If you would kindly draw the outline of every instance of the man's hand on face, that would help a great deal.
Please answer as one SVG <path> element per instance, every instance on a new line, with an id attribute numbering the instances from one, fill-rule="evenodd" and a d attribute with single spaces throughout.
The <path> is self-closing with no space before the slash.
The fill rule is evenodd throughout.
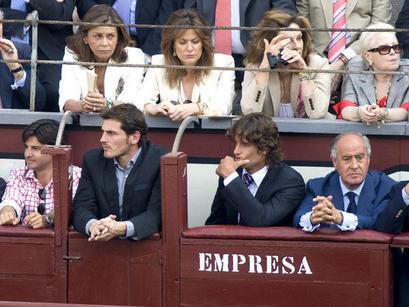
<path id="1" fill-rule="evenodd" d="M 8 206 L 5 206 L 0 212 L 0 225 L 16 225 L 19 223 L 19 219 L 18 219 L 15 211 L 12 207 Z"/>
<path id="2" fill-rule="evenodd" d="M 231 157 L 229 156 L 225 156 L 225 158 L 221 159 L 221 160 L 216 170 L 216 174 L 225 178 L 232 174 L 232 173 L 236 171 L 236 169 L 245 165 L 251 162 L 247 159 L 243 160 L 235 160 Z"/>
<path id="3" fill-rule="evenodd" d="M 24 221 L 24 224 L 34 229 L 46 228 L 47 226 L 47 222 L 44 216 L 37 212 L 33 212 L 25 217 L 23 223 Z"/>
<path id="4" fill-rule="evenodd" d="M 119 236 L 124 236 L 126 233 L 126 223 L 116 221 L 116 215 L 110 215 L 107 217 L 99 220 L 93 223 L 90 227 L 90 231 L 91 235 L 88 241 L 107 241 Z"/>
<path id="5" fill-rule="evenodd" d="M 310 217 L 310 220 L 313 225 L 321 223 L 334 224 L 338 225 L 342 224 L 343 218 L 342 213 L 333 205 L 332 200 L 332 195 L 326 197 L 324 196 L 317 196 L 312 200 L 317 203 L 312 209 L 312 213 Z"/>

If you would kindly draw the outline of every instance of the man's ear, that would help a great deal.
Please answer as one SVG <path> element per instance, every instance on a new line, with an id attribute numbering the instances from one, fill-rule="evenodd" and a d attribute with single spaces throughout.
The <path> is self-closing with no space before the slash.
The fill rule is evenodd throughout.
<path id="1" fill-rule="evenodd" d="M 139 140 L 140 142 L 141 135 L 139 131 L 137 131 L 135 132 L 129 136 L 130 138 L 130 144 L 133 145 L 138 144 Z"/>

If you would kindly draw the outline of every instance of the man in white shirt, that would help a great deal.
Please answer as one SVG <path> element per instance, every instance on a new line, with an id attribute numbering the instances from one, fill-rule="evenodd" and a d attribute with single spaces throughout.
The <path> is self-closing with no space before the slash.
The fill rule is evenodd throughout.
<path id="1" fill-rule="evenodd" d="M 325 177 L 317 178 L 308 181 L 306 196 L 298 209 L 294 218 L 294 226 L 301 227 L 304 231 L 311 232 L 320 227 L 334 226 L 343 231 L 352 231 L 359 228 L 373 229 L 378 215 L 388 203 L 388 193 L 395 182 L 383 173 L 369 169 L 371 150 L 370 144 L 367 137 L 356 132 L 347 132 L 337 136 L 334 140 L 331 149 L 331 159 L 335 169 Z"/>

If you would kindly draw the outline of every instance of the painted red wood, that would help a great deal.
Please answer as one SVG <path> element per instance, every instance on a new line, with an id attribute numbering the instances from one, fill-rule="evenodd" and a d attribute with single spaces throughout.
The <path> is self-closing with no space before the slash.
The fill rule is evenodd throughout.
<path id="1" fill-rule="evenodd" d="M 105 242 L 90 242 L 82 235 L 72 231 L 69 237 L 69 251 L 68 302 L 72 303 L 152 306 L 162 306 L 161 291 L 161 281 L 160 236 L 156 235 L 142 241 L 116 240 Z"/>

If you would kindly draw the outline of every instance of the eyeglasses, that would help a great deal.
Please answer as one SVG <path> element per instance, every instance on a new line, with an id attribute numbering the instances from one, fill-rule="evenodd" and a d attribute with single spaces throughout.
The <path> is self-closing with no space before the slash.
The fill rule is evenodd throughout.
<path id="1" fill-rule="evenodd" d="M 396 44 L 391 46 L 387 45 L 382 45 L 376 48 L 369 49 L 368 52 L 377 52 L 381 55 L 386 55 L 390 53 L 392 48 L 396 54 L 399 54 L 401 51 L 401 46 L 398 44 Z"/>
<path id="2" fill-rule="evenodd" d="M 39 205 L 37 207 L 37 212 L 42 215 L 45 213 L 45 206 L 46 190 L 44 189 L 39 189 L 38 194 L 39 197 L 41 201 Z"/>

